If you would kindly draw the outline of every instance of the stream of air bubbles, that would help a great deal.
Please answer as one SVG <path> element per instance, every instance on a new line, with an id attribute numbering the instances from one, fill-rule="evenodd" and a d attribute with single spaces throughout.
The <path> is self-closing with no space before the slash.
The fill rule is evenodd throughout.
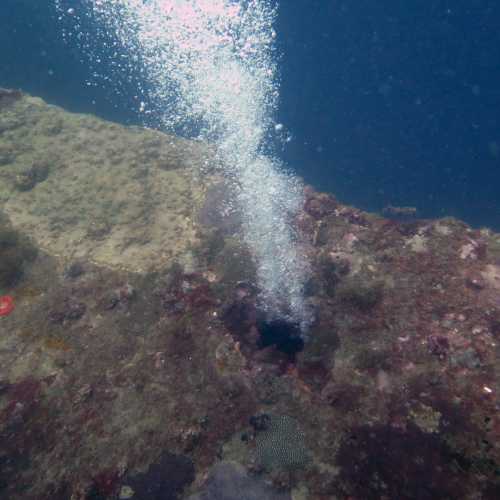
<path id="1" fill-rule="evenodd" d="M 303 285 L 308 272 L 308 263 L 297 247 L 296 236 L 290 221 L 303 205 L 303 186 L 299 179 L 287 172 L 276 154 L 269 153 L 269 135 L 283 128 L 274 122 L 279 94 L 276 63 L 274 23 L 277 9 L 272 0 L 86 0 L 87 12 L 101 29 L 115 38 L 115 58 L 126 58 L 130 66 L 140 66 L 140 72 L 146 81 L 156 110 L 160 109 L 161 127 L 167 131 L 176 131 L 196 123 L 196 138 L 214 143 L 225 175 L 237 187 L 236 200 L 238 211 L 243 214 L 242 238 L 253 254 L 257 267 L 258 286 L 261 291 L 261 302 L 270 316 L 281 317 L 307 327 L 307 316 L 303 298 Z M 59 0 L 55 0 L 62 15 L 78 18 L 79 13 Z M 143 101 L 139 106 L 139 111 L 148 112 Z M 79 40 L 84 46 L 85 34 L 79 33 Z"/>

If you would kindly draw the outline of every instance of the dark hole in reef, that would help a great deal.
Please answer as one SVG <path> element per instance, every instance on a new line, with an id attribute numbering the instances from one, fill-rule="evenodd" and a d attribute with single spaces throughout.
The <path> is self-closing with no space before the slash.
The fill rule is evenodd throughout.
<path id="1" fill-rule="evenodd" d="M 290 362 L 295 362 L 297 353 L 303 350 L 304 346 L 304 342 L 301 336 L 301 331 L 298 324 L 284 320 L 279 319 L 270 321 L 259 321 L 258 328 L 260 334 L 260 338 L 258 342 L 259 349 L 263 349 L 269 346 L 275 346 L 276 350 L 287 355 Z"/>

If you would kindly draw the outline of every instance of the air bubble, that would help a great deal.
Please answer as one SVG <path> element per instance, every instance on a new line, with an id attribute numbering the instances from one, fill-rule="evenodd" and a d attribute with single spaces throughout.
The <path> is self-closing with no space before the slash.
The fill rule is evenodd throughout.
<path id="1" fill-rule="evenodd" d="M 284 317 L 293 323 L 303 324 L 305 320 L 302 290 L 310 267 L 298 244 L 298 238 L 289 222 L 303 205 L 303 186 L 298 178 L 289 174 L 275 154 L 262 155 L 276 139 L 272 131 L 279 95 L 276 73 L 274 22 L 277 8 L 271 0 L 252 0 L 250 9 L 246 0 L 190 0 L 176 1 L 154 0 L 115 0 L 107 2 L 90 0 L 100 36 L 106 40 L 111 32 L 116 38 L 113 68 L 143 74 L 148 91 L 148 111 L 142 101 L 137 109 L 144 116 L 151 113 L 161 118 L 161 128 L 168 132 L 193 131 L 193 123 L 200 132 L 192 138 L 213 142 L 227 179 L 236 180 L 235 200 L 242 215 L 242 238 L 252 253 L 257 266 L 257 284 L 261 291 L 261 301 L 269 313 L 269 318 Z M 284 142 L 291 140 L 282 123 L 277 123 L 274 128 Z M 86 32 L 81 41 L 82 47 L 92 39 Z M 89 53 L 93 65 L 101 62 Z M 117 93 L 121 87 L 115 83 Z M 95 78 L 104 79 L 100 73 Z"/>

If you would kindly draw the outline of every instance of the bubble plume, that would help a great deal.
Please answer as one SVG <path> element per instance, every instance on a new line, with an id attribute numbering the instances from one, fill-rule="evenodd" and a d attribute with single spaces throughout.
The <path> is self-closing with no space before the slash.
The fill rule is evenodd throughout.
<path id="1" fill-rule="evenodd" d="M 235 187 L 237 208 L 243 215 L 243 239 L 253 254 L 257 267 L 261 303 L 271 317 L 283 317 L 306 326 L 307 318 L 303 297 L 303 285 L 308 272 L 308 262 L 298 248 L 298 238 L 290 222 L 303 205 L 303 185 L 297 177 L 288 172 L 273 149 L 271 139 L 282 126 L 274 121 L 279 95 L 279 85 L 277 75 L 274 25 L 277 7 L 269 0 L 87 0 L 87 16 L 91 16 L 106 33 L 116 39 L 112 47 L 115 58 L 121 60 L 125 57 L 146 82 L 153 109 L 141 101 L 139 111 L 159 116 L 162 128 L 168 131 L 185 131 L 193 137 L 214 143 L 226 179 Z M 79 16 L 73 8 L 65 10 L 61 0 L 57 0 L 60 11 L 69 16 Z"/>

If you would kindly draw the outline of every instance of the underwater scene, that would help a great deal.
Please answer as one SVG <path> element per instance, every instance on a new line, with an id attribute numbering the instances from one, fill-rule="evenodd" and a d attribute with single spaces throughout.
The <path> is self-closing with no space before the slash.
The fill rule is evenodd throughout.
<path id="1" fill-rule="evenodd" d="M 500 490 L 500 4 L 491 0 L 374 1 L 307 0 L 0 0 L 0 500 L 499 500 Z"/>

